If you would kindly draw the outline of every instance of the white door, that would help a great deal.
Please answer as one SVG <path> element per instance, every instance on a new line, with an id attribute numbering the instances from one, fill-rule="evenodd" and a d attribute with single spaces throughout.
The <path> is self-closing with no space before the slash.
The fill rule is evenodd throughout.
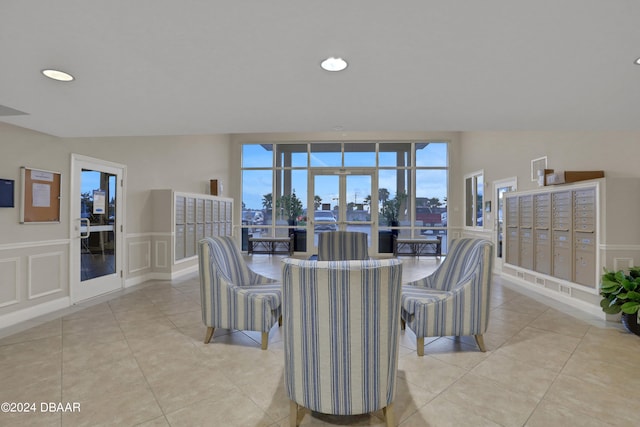
<path id="1" fill-rule="evenodd" d="M 495 245 L 494 254 L 494 267 L 497 272 L 501 272 L 504 261 L 504 249 L 503 244 L 504 226 L 503 222 L 504 216 L 504 192 L 515 191 L 517 188 L 517 178 L 515 177 L 514 177 L 493 182 L 493 190 L 495 210 L 494 219 L 494 241 Z"/>
<path id="2" fill-rule="evenodd" d="M 378 213 L 370 206 L 377 206 L 377 193 L 373 194 L 375 174 L 371 171 L 365 171 L 351 170 L 347 173 L 342 170 L 324 171 L 312 171 L 312 177 L 309 191 L 310 199 L 308 203 L 308 237 L 313 231 L 313 251 L 317 254 L 318 233 L 335 230 L 345 230 L 366 232 L 369 237 L 368 241 L 370 249 L 377 246 L 377 229 L 373 231 L 373 225 Z"/>
<path id="3" fill-rule="evenodd" d="M 123 246 L 123 191 L 125 166 L 88 157 L 72 154 L 71 167 L 71 193 L 70 214 L 71 266 L 70 270 L 71 282 L 71 301 L 75 303 L 123 288 L 124 280 L 122 272 Z"/>

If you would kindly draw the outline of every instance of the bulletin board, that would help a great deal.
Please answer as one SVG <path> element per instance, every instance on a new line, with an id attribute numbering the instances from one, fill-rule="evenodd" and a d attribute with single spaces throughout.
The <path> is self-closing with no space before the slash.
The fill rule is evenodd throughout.
<path id="1" fill-rule="evenodd" d="M 22 188 L 21 197 L 21 203 L 20 222 L 25 224 L 32 223 L 60 223 L 60 201 L 61 175 L 60 173 L 26 167 L 21 167 Z"/>

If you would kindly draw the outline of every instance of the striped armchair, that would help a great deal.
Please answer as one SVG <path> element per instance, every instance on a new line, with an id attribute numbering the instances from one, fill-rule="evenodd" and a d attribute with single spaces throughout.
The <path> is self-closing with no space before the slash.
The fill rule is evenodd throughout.
<path id="1" fill-rule="evenodd" d="M 433 274 L 402 286 L 402 327 L 408 326 L 416 334 L 418 356 L 424 356 L 424 337 L 474 335 L 477 344 L 481 351 L 486 351 L 483 336 L 487 329 L 489 317 L 490 286 L 492 276 L 493 244 L 486 240 L 465 238 L 453 241 L 444 261 Z"/>
<path id="2" fill-rule="evenodd" d="M 368 237 L 367 233 L 350 231 L 334 231 L 330 232 L 318 233 L 318 261 L 364 260 L 369 259 L 368 252 Z"/>
<path id="3" fill-rule="evenodd" d="M 285 359 L 285 388 L 290 401 L 290 426 L 297 426 L 298 412 L 301 407 L 325 414 L 346 415 L 363 414 L 383 409 L 388 426 L 394 425 L 393 404 L 397 368 L 402 264 L 397 259 L 356 261 L 337 261 L 333 262 L 284 259 L 283 264 L 283 335 Z"/>
<path id="4" fill-rule="evenodd" d="M 249 269 L 244 260 L 241 253 L 232 238 L 225 236 L 201 239 L 198 244 L 200 286 L 202 317 L 207 330 L 204 342 L 209 343 L 216 328 L 261 331 L 262 335 L 262 350 L 267 349 L 269 331 L 281 317 L 281 284 L 274 280 L 258 274 Z"/>

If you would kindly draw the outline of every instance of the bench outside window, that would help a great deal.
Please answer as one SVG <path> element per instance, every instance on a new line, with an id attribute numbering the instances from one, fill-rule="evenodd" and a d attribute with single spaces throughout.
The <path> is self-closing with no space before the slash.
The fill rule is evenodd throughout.
<path id="1" fill-rule="evenodd" d="M 248 240 L 248 254 L 260 253 L 267 254 L 288 254 L 289 256 L 293 256 L 294 246 L 294 234 L 292 234 L 288 237 L 254 237 L 250 234 Z"/>
<path id="2" fill-rule="evenodd" d="M 393 243 L 393 252 L 394 256 L 402 255 L 419 256 L 421 255 L 432 256 L 439 258 L 441 257 L 441 249 L 442 237 L 438 236 L 432 239 L 422 238 L 403 238 L 394 236 Z"/>

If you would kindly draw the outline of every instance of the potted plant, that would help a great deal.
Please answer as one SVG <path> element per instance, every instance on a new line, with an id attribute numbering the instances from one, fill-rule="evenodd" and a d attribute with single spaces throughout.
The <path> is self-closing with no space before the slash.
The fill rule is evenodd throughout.
<path id="1" fill-rule="evenodd" d="M 296 195 L 294 190 L 292 194 L 288 195 L 284 195 L 277 200 L 276 204 L 276 208 L 280 211 L 283 216 L 285 216 L 289 225 L 295 225 L 297 219 L 303 212 L 303 204 Z"/>
<path id="2" fill-rule="evenodd" d="M 621 313 L 621 320 L 625 327 L 631 332 L 640 336 L 640 326 L 638 323 L 638 312 L 640 308 L 640 266 L 630 268 L 628 274 L 621 270 L 616 272 L 610 271 L 606 269 L 601 278 L 600 294 L 603 298 L 600 304 L 604 312 L 608 314 L 614 314 Z"/>
<path id="3" fill-rule="evenodd" d="M 407 197 L 406 193 L 400 192 L 402 193 L 398 193 L 394 199 L 384 200 L 380 211 L 381 215 L 386 221 L 388 226 L 398 226 L 401 208 L 403 204 Z"/>

